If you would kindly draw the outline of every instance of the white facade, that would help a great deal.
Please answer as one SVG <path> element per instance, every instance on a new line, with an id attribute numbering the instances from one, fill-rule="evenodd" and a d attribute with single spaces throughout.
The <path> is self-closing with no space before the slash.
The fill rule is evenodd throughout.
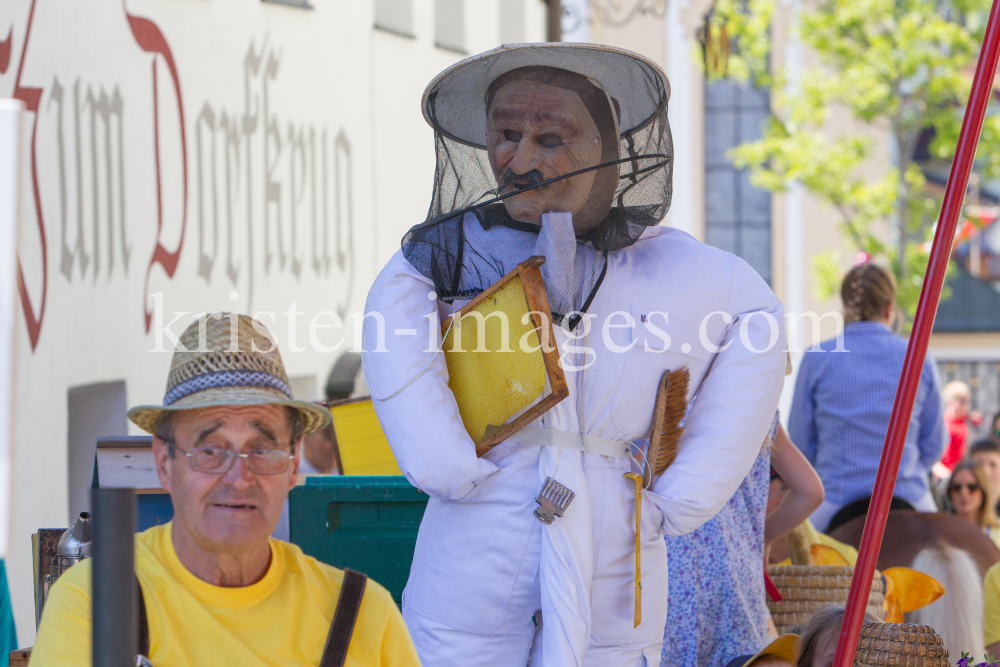
<path id="1" fill-rule="evenodd" d="M 162 401 L 172 342 L 163 327 L 178 335 L 197 312 L 225 310 L 259 314 L 276 336 L 292 383 L 301 398 L 315 398 L 336 356 L 353 345 L 356 326 L 350 315 L 361 309 L 370 283 L 409 227 L 423 219 L 429 200 L 434 163 L 432 134 L 419 113 L 420 94 L 433 75 L 461 57 L 497 46 L 503 36 L 538 42 L 544 38 L 544 4 L 539 0 L 416 0 L 312 1 L 310 10 L 257 0 L 8 0 L 0 5 L 0 33 L 12 35 L 0 45 L 0 97 L 17 97 L 26 103 L 22 135 L 16 382 L 13 524 L 7 567 L 21 646 L 32 645 L 34 632 L 29 535 L 40 527 L 66 526 L 87 492 L 94 435 L 138 432 L 124 421 L 124 406 Z M 375 28 L 376 9 L 392 23 L 408 10 L 410 30 Z M 448 12 L 449 20 L 436 22 L 435 12 Z"/>

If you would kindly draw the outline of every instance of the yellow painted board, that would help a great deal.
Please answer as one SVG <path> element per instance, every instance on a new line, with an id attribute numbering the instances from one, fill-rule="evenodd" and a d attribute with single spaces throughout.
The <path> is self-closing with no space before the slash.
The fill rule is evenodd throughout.
<path id="1" fill-rule="evenodd" d="M 354 401 L 332 406 L 333 423 L 345 475 L 402 475 L 388 442 L 376 415 L 371 399 Z"/>

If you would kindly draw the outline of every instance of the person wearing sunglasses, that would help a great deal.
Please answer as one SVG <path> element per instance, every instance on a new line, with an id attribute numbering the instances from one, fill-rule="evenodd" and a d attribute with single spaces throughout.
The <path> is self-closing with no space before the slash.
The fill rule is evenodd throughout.
<path id="1" fill-rule="evenodd" d="M 1000 546 L 1000 521 L 998 521 L 993 501 L 988 491 L 989 487 L 986 474 L 981 466 L 970 461 L 964 461 L 956 465 L 947 487 L 947 492 L 952 512 L 960 518 L 979 527 L 994 543 Z"/>
<path id="2" fill-rule="evenodd" d="M 323 407 L 294 399 L 274 337 L 257 321 L 245 315 L 213 313 L 192 323 L 181 336 L 171 364 L 163 405 L 139 405 L 127 413 L 134 424 L 154 435 L 152 446 L 159 482 L 170 495 L 174 511 L 173 520 L 135 535 L 135 568 L 146 618 L 145 631 L 139 630 L 140 651 L 154 666 L 185 665 L 296 666 L 341 665 L 419 667 L 419 659 L 401 615 L 388 590 L 359 573 L 335 568 L 304 554 L 298 546 L 271 537 L 290 489 L 295 486 L 304 435 L 326 428 L 332 415 Z M 83 667 L 91 665 L 91 559 L 71 567 L 50 589 L 31 658 L 31 667 Z M 351 624 L 330 624 L 344 613 Z"/>

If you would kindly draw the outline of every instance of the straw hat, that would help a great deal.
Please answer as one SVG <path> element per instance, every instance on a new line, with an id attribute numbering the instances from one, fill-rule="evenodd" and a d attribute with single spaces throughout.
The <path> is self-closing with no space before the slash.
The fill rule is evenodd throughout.
<path id="1" fill-rule="evenodd" d="M 168 412 L 216 406 L 262 405 L 268 404 L 289 406 L 298 410 L 304 420 L 306 434 L 322 429 L 331 421 L 330 411 L 314 404 L 295 400 L 276 344 L 264 325 L 248 316 L 216 312 L 193 322 L 180 337 L 179 345 L 172 358 L 163 405 L 143 405 L 134 407 L 127 413 L 130 420 L 145 431 L 155 434 L 162 415 Z M 236 341 L 230 336 L 235 328 Z"/>

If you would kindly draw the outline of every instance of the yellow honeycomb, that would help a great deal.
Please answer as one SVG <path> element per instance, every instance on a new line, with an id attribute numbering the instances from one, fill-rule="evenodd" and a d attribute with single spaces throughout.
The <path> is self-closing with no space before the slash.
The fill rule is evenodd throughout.
<path id="1" fill-rule="evenodd" d="M 538 336 L 530 320 L 522 325 L 522 317 L 529 311 L 520 276 L 515 276 L 457 321 L 446 336 L 443 347 L 449 372 L 449 385 L 456 398 L 464 425 L 473 441 L 478 443 L 483 440 L 487 426 L 505 424 L 509 419 L 539 398 L 544 390 L 546 374 Z M 503 320 L 501 316 L 505 316 L 508 330 L 505 341 Z"/>

